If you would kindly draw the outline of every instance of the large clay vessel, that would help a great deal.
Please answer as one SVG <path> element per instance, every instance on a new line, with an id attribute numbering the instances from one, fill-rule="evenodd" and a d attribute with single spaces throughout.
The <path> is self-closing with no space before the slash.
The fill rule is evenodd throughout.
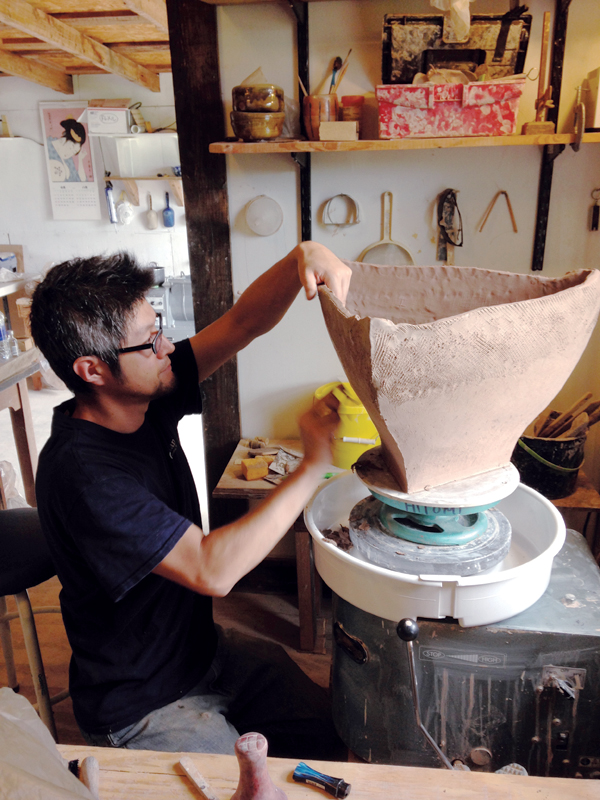
<path id="1" fill-rule="evenodd" d="M 319 287 L 320 302 L 331 339 L 348 377 L 381 436 L 384 458 L 401 491 L 413 493 L 508 464 L 516 441 L 528 424 L 548 405 L 566 381 L 585 348 L 597 320 L 600 307 L 600 271 L 583 269 L 558 279 L 461 267 L 380 266 L 351 262 L 353 273 L 345 308 L 326 286 Z"/>

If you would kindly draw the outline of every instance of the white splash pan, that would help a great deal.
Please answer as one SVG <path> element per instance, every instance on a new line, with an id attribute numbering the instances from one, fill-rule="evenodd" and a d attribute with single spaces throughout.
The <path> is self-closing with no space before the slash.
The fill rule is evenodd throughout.
<path id="1" fill-rule="evenodd" d="M 354 473 L 347 471 L 321 484 L 306 507 L 304 516 L 307 527 L 313 539 L 316 568 L 325 583 L 339 596 L 361 610 L 396 623 L 404 617 L 444 618 L 453 616 L 464 628 L 503 621 L 528 608 L 539 599 L 548 586 L 553 560 L 564 544 L 566 533 L 564 521 L 553 504 L 536 491 L 522 484 L 509 496 L 498 503 L 497 507 L 510 521 L 512 528 L 511 548 L 506 558 L 493 569 L 475 576 L 429 575 L 412 575 L 393 571 L 371 564 L 325 540 L 320 531 L 341 524 L 348 526 L 349 513 L 356 503 L 369 495 L 368 489 Z"/>

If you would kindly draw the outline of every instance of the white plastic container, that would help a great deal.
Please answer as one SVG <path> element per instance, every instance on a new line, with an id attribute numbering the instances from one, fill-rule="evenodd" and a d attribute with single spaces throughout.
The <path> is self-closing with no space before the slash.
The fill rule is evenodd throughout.
<path id="1" fill-rule="evenodd" d="M 361 610 L 396 623 L 404 617 L 455 618 L 464 628 L 499 622 L 525 610 L 538 600 L 548 586 L 553 560 L 564 544 L 566 531 L 563 519 L 555 507 L 539 493 L 522 484 L 508 497 L 498 503 L 497 507 L 510 521 L 512 528 L 511 549 L 503 562 L 488 572 L 469 577 L 429 575 L 411 575 L 390 570 L 368 563 L 324 539 L 321 530 L 347 524 L 350 511 L 358 501 L 368 496 L 368 490 L 359 478 L 351 472 L 345 472 L 321 485 L 305 509 L 305 521 L 314 543 L 316 568 L 325 583 L 338 595 Z"/>

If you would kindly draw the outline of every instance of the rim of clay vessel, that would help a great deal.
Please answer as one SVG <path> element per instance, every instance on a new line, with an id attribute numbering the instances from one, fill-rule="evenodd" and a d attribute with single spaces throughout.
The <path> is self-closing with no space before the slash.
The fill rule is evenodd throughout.
<path id="1" fill-rule="evenodd" d="M 379 432 L 385 459 L 401 490 L 409 493 L 474 475 L 508 464 L 516 441 L 530 422 L 551 402 L 566 381 L 588 343 L 600 310 L 600 271 L 584 269 L 555 278 L 489 270 L 475 267 L 383 266 L 346 262 L 354 270 L 345 306 L 326 286 L 319 286 L 321 305 L 330 336 L 349 380 Z"/>

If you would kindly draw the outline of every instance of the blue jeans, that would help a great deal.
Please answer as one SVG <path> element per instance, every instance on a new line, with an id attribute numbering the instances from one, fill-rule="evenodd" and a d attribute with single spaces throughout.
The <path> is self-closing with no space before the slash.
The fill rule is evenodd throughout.
<path id="1" fill-rule="evenodd" d="M 89 745 L 173 752 L 196 752 L 233 754 L 235 742 L 239 735 L 252 731 L 261 732 L 269 741 L 269 756 L 305 759 L 346 760 L 347 751 L 334 729 L 327 692 L 311 681 L 279 645 L 244 635 L 232 630 L 219 630 L 219 641 L 216 655 L 207 674 L 189 693 L 178 700 L 150 713 L 135 723 L 115 733 L 100 735 L 81 732 Z"/>

